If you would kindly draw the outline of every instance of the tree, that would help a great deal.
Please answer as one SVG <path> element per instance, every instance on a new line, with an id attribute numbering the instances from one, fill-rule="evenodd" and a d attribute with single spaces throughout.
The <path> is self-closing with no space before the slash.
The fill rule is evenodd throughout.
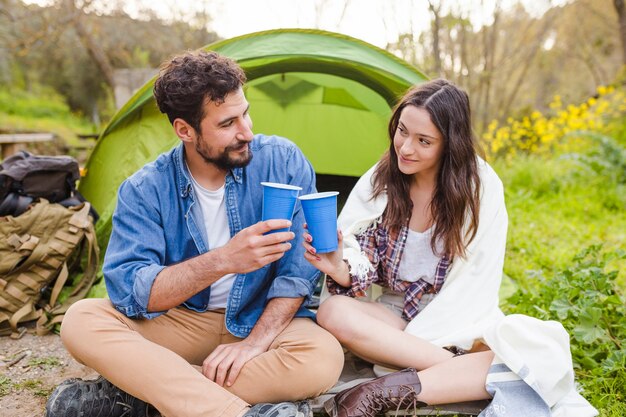
<path id="1" fill-rule="evenodd" d="M 623 64 L 626 65 L 626 5 L 624 0 L 614 0 L 614 5 L 617 12 L 622 50 L 622 54 Z"/>
<path id="2" fill-rule="evenodd" d="M 0 7 L 0 81 L 14 82 L 22 79 L 25 87 L 43 85 L 52 87 L 66 98 L 71 108 L 91 116 L 95 110 L 112 112 L 112 73 L 115 68 L 144 67 L 155 68 L 168 56 L 187 49 L 196 49 L 217 40 L 217 35 L 206 28 L 210 20 L 209 14 L 197 12 L 193 19 L 193 26 L 181 21 L 165 22 L 154 16 L 145 15 L 147 20 L 133 20 L 119 8 L 121 3 L 107 2 L 105 10 L 97 0 L 81 1 L 62 0 L 50 7 L 28 5 L 16 0 L 1 0 L 4 8 Z"/>
<path id="3" fill-rule="evenodd" d="M 63 5 L 67 8 L 67 12 L 73 26 L 81 41 L 87 50 L 90 56 L 99 69 L 105 81 L 112 90 L 115 87 L 114 70 L 106 53 L 101 46 L 95 39 L 90 30 L 85 22 L 85 13 L 84 9 L 91 4 L 91 0 L 85 0 L 79 8 L 74 0 L 65 0 Z"/>
<path id="4" fill-rule="evenodd" d="M 429 0 L 428 7 L 431 17 L 430 27 L 420 34 L 410 33 L 401 34 L 397 41 L 389 44 L 387 48 L 432 76 L 442 76 L 463 87 L 469 94 L 473 111 L 474 125 L 480 133 L 491 120 L 530 115 L 533 109 L 549 111 L 548 105 L 555 95 L 561 95 L 563 102 L 579 102 L 595 92 L 598 86 L 613 82 L 623 62 L 619 31 L 612 16 L 616 13 L 613 2 L 599 2 L 592 0 L 576 0 L 563 6 L 551 8 L 541 16 L 530 15 L 520 2 L 510 9 L 499 7 L 500 1 L 493 3 L 483 1 L 480 6 L 487 22 L 482 27 L 474 28 L 469 18 L 476 11 L 460 5 L 444 7 L 436 0 Z"/>
<path id="5" fill-rule="evenodd" d="M 443 2 L 439 2 L 436 7 L 434 0 L 428 0 L 429 9 L 433 16 L 433 20 L 431 25 L 432 37 L 432 52 L 434 63 L 433 73 L 439 75 L 437 76 L 442 76 L 442 69 L 441 58 L 440 43 L 441 19 L 440 15 Z"/>

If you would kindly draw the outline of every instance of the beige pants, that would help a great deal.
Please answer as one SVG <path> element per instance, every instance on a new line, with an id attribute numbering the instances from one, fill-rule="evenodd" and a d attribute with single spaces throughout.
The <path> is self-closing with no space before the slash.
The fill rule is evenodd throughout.
<path id="1" fill-rule="evenodd" d="M 241 341 L 225 329 L 224 313 L 214 312 L 197 313 L 184 308 L 177 308 L 151 320 L 132 320 L 113 308 L 109 300 L 99 299 L 86 299 L 78 302 L 69 309 L 63 321 L 61 332 L 62 341 L 70 353 L 80 362 L 92 368 L 121 389 L 153 405 L 165 416 L 204 417 L 240 415 L 249 404 L 298 400 L 317 396 L 332 387 L 337 381 L 343 366 L 343 351 L 336 339 L 310 319 L 296 318 L 275 339 L 268 351 L 248 362 L 242 369 L 234 384 L 223 388 L 204 376 L 197 368 L 217 345 Z"/>

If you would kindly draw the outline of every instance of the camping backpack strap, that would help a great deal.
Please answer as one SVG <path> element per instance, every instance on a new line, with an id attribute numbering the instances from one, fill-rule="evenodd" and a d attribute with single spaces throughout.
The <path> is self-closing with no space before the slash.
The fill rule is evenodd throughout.
<path id="1" fill-rule="evenodd" d="M 41 310 L 36 310 L 34 307 L 34 303 L 31 298 L 27 303 L 22 306 L 18 311 L 13 314 L 9 320 L 9 324 L 11 328 L 11 332 L 10 337 L 14 339 L 18 339 L 22 337 L 26 332 L 26 328 L 22 327 L 18 327 L 18 323 L 23 321 L 32 320 L 38 318 L 41 314 Z"/>
<path id="2" fill-rule="evenodd" d="M 74 206 L 87 202 L 87 201 L 84 197 L 78 190 L 74 189 L 71 197 L 70 197 L 58 202 L 60 204 L 68 208 Z M 99 215 L 93 206 L 90 206 L 89 213 L 91 217 L 94 224 L 99 220 Z M 0 205 L 0 214 L 2 209 Z"/>
<path id="3" fill-rule="evenodd" d="M 89 217 L 90 204 L 86 203 L 72 208 L 66 208 L 58 204 L 51 204 L 44 200 L 40 200 L 29 210 L 20 217 L 0 219 L 0 231 L 6 238 L 0 241 L 0 315 L 0 335 L 10 334 L 14 337 L 19 337 L 24 333 L 18 323 L 38 319 L 36 333 L 45 334 L 60 320 L 70 304 L 85 296 L 94 282 L 98 268 L 98 251 L 93 224 Z M 72 284 L 75 288 L 68 297 L 60 302 L 62 291 L 71 276 L 68 266 L 69 259 L 76 259 L 84 269 L 83 273 L 77 275 Z M 42 298 L 42 294 L 49 294 L 49 298 Z"/>
<path id="4" fill-rule="evenodd" d="M 54 328 L 56 324 L 61 322 L 67 309 L 75 302 L 85 297 L 92 286 L 97 274 L 98 267 L 99 251 L 96 241 L 94 226 L 89 216 L 90 210 L 90 204 L 86 203 L 76 208 L 77 210 L 68 221 L 68 230 L 58 230 L 54 238 L 70 243 L 75 247 L 82 248 L 80 256 L 86 258 L 83 272 L 78 282 L 73 283 L 74 288 L 71 294 L 62 302 L 57 303 L 60 292 L 64 286 L 69 274 L 66 261 L 63 265 L 59 277 L 53 288 L 49 302 L 42 308 L 43 312 L 36 323 L 36 334 L 44 335 Z"/>
<path id="5" fill-rule="evenodd" d="M 15 216 L 19 215 L 23 213 L 27 210 L 29 205 L 33 202 L 33 198 L 29 196 L 19 194 L 15 192 L 7 193 L 2 201 L 0 201 L 0 216 L 11 215 Z"/>
<path id="6" fill-rule="evenodd" d="M 68 272 L 67 262 L 64 262 L 62 266 L 61 270 L 56 280 L 52 290 L 49 302 L 50 305 L 54 305 L 57 300 L 59 295 L 69 276 L 69 270 Z"/>
<path id="7" fill-rule="evenodd" d="M 69 274 L 67 266 L 67 262 L 64 262 L 60 273 L 51 292 L 49 303 L 40 310 L 41 313 L 37 321 L 35 331 L 37 335 L 45 335 L 50 331 L 57 322 L 60 323 L 63 317 L 63 313 L 51 319 L 48 315 L 51 309 L 50 306 L 54 306 L 63 287 L 67 281 Z"/>
<path id="8" fill-rule="evenodd" d="M 10 334 L 12 338 L 20 338 L 24 333 L 24 329 L 18 327 L 19 322 L 37 319 L 41 314 L 34 305 L 42 287 L 42 283 L 49 279 L 55 271 L 48 271 L 39 279 L 35 279 L 28 275 L 28 266 L 46 259 L 46 250 L 45 245 L 40 245 L 40 238 L 26 233 L 21 235 L 14 233 L 5 238 L 8 246 L 16 256 L 12 257 L 5 256 L 7 263 L 2 263 L 2 271 L 12 271 L 9 280 L 1 279 L 0 285 L 2 289 L 0 300 L 0 307 L 4 312 L 0 318 L 0 324 L 8 324 L 9 328 L 1 327 L 0 335 Z M 32 212 L 35 216 L 39 215 L 43 208 L 39 207 Z"/>
<path id="9" fill-rule="evenodd" d="M 15 336 L 19 334 L 16 323 L 22 318 L 32 314 L 32 303 L 30 303 L 30 296 L 19 286 L 14 285 L 13 280 L 8 277 L 4 276 L 0 280 L 0 335 L 9 335 Z M 14 270 L 18 267 L 20 263 L 24 263 L 31 255 L 38 242 L 37 237 L 26 234 L 15 233 L 5 235 L 1 245 L 5 249 L 0 260 L 0 270 Z M 21 274 L 15 275 L 15 277 L 20 279 Z M 23 277 L 20 282 L 25 281 Z"/>
<path id="10" fill-rule="evenodd" d="M 0 296 L 0 324 L 8 324 L 11 318 L 12 313 L 16 312 L 19 308 L 12 303 L 7 300 L 2 296 Z M 4 294 L 7 283 L 5 280 L 0 278 L 0 294 Z M 0 335 L 6 335 L 11 334 L 10 328 L 4 328 L 0 331 Z"/>

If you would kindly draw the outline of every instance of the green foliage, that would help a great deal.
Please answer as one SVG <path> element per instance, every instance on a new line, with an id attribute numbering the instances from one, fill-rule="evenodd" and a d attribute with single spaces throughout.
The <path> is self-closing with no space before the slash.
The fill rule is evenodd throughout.
<path id="1" fill-rule="evenodd" d="M 2 89 L 0 92 L 0 112 L 29 118 L 47 118 L 66 119 L 72 116 L 69 107 L 65 102 L 62 96 L 50 89 L 44 89 L 41 91 L 33 94 L 24 90 L 10 89 Z"/>
<path id="2" fill-rule="evenodd" d="M 586 377 L 579 372 L 582 377 L 577 381 L 581 384 L 585 394 L 600 411 L 600 417 L 622 417 L 626 415 L 626 402 L 624 399 L 624 388 L 626 385 L 626 372 L 622 372 L 616 375 L 615 378 L 595 378 L 591 376 Z"/>
<path id="3" fill-rule="evenodd" d="M 584 153 L 573 153 L 563 156 L 578 162 L 585 167 L 613 182 L 621 184 L 626 184 L 626 148 L 622 147 L 616 140 L 609 136 L 600 134 L 595 132 L 584 131 L 582 132 L 575 132 L 567 136 L 582 137 L 587 138 L 593 141 L 595 145 L 590 152 Z"/>
<path id="4" fill-rule="evenodd" d="M 99 113 L 102 120 L 116 109 L 108 96 L 112 94 L 112 86 L 108 85 L 102 69 L 93 58 L 87 45 L 94 45 L 101 51 L 112 68 L 156 68 L 166 58 L 181 51 L 197 48 L 217 40 L 217 35 L 209 29 L 210 16 L 205 16 L 204 24 L 191 26 L 188 18 L 184 21 L 164 22 L 153 15 L 147 20 L 134 20 L 125 13 L 121 4 L 108 4 L 106 13 L 96 5 L 76 3 L 77 10 L 57 4 L 42 7 L 17 1 L 2 2 L 0 17 L 0 84 L 11 85 L 21 89 L 29 89 L 32 84 L 46 84 L 64 96 L 70 108 L 98 120 L 94 113 Z M 196 14 L 195 20 L 202 16 Z"/>
<path id="5" fill-rule="evenodd" d="M 602 407 L 609 403 L 626 400 L 626 384 L 617 382 L 626 380 L 624 372 L 626 368 L 626 299 L 623 291 L 616 281 L 617 271 L 607 271 L 607 263 L 615 259 L 626 259 L 626 251 L 620 250 L 602 254 L 600 245 L 592 245 L 575 256 L 571 265 L 559 271 L 551 279 L 546 279 L 540 271 L 529 271 L 529 278 L 524 286 L 520 288 L 507 300 L 508 312 L 530 315 L 545 320 L 556 320 L 562 323 L 572 337 L 571 350 L 575 368 L 583 383 L 587 398 L 598 407 Z"/>
<path id="6" fill-rule="evenodd" d="M 505 273 L 519 285 L 525 285 L 528 270 L 540 270 L 549 275 L 567 266 L 574 254 L 590 244 L 603 244 L 607 250 L 624 249 L 626 222 L 626 186 L 593 171 L 570 159 L 547 159 L 535 156 L 519 156 L 510 162 L 496 161 L 492 164 L 504 183 L 509 222 Z M 624 267 L 617 280 L 626 285 L 626 262 L 615 260 L 610 264 L 614 268 Z"/>
<path id="7" fill-rule="evenodd" d="M 27 91 L 14 88 L 0 89 L 0 130 L 4 132 L 50 132 L 58 136 L 58 141 L 30 145 L 32 151 L 44 154 L 68 153 L 66 149 L 86 145 L 78 138 L 77 134 L 95 132 L 95 126 L 79 115 L 73 113 L 63 97 L 50 88 L 34 86 L 31 91 Z"/>
<path id="8" fill-rule="evenodd" d="M 9 394 L 14 390 L 21 391 L 27 390 L 32 392 L 36 396 L 47 398 L 51 393 L 54 387 L 45 386 L 41 380 L 37 379 L 30 379 L 17 383 L 5 376 L 0 376 L 0 398 Z"/>
<path id="9" fill-rule="evenodd" d="M 39 396 L 46 398 L 51 394 L 53 388 L 48 387 L 44 386 L 43 381 L 36 379 L 29 379 L 14 385 L 17 390 L 30 390 L 34 395 Z"/>
<path id="10" fill-rule="evenodd" d="M 5 376 L 1 375 L 0 376 L 0 398 L 10 393 L 13 387 L 13 383 L 11 379 Z"/>
<path id="11" fill-rule="evenodd" d="M 534 155 L 518 156 L 508 161 L 497 160 L 492 164 L 504 182 L 509 222 L 505 275 L 514 283 L 515 290 L 502 295 L 505 300 L 501 307 L 508 313 L 521 313 L 547 320 L 556 320 L 562 323 L 571 336 L 571 350 L 578 382 L 583 390 L 583 394 L 600 412 L 603 417 L 620 417 L 626 415 L 626 299 L 623 292 L 626 287 L 626 152 L 624 148 L 626 125 L 625 120 L 622 127 L 618 123 L 611 137 L 587 131 L 569 134 L 582 145 L 577 151 L 559 158 Z"/>
<path id="12" fill-rule="evenodd" d="M 46 369 L 50 369 L 61 366 L 62 362 L 58 358 L 54 357 L 45 357 L 43 358 L 33 358 L 29 360 L 28 365 L 31 366 L 35 366 L 40 367 Z"/>
<path id="13" fill-rule="evenodd" d="M 626 328 L 626 301 L 622 290 L 616 282 L 617 271 L 606 271 L 607 262 L 614 259 L 626 259 L 626 251 L 618 250 L 607 253 L 600 253 L 601 245 L 592 245 L 575 256 L 571 265 L 555 274 L 553 278 L 547 280 L 540 271 L 529 271 L 533 285 L 518 290 L 508 300 L 511 313 L 527 314 L 546 320 L 558 320 L 569 330 L 573 338 L 572 345 L 572 353 L 578 368 L 591 372 L 594 376 L 612 376 L 626 368 Z"/>

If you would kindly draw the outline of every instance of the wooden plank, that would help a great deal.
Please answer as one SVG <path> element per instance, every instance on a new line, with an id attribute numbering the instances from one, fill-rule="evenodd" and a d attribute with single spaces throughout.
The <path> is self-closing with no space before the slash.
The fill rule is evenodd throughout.
<path id="1" fill-rule="evenodd" d="M 97 134 L 77 134 L 78 138 L 82 140 L 95 139 L 96 141 L 99 137 L 99 134 L 95 133 Z"/>
<path id="2" fill-rule="evenodd" d="M 55 134 L 51 133 L 25 133 L 23 134 L 0 134 L 0 143 L 3 144 L 25 143 L 34 142 L 44 142 L 53 140 L 55 138 Z"/>

